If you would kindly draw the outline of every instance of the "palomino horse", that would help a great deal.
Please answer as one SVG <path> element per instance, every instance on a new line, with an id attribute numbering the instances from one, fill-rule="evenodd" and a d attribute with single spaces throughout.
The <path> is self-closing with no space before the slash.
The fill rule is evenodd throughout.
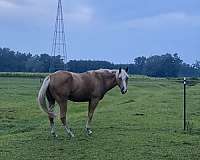
<path id="1" fill-rule="evenodd" d="M 106 92 L 118 85 L 120 89 L 122 94 L 124 94 L 127 92 L 128 76 L 127 72 L 128 68 L 125 70 L 120 68 L 119 70 L 113 70 L 103 69 L 77 74 L 79 73 L 75 73 L 64 71 L 58 71 L 50 75 L 45 78 L 39 92 L 38 97 L 38 101 L 40 106 L 43 111 L 47 113 L 49 118 L 51 129 L 51 134 L 54 136 L 58 136 L 55 134 L 54 119 L 55 115 L 53 111 L 55 103 L 55 100 L 59 104 L 60 108 L 60 118 L 66 132 L 72 137 L 75 137 L 72 131 L 69 127 L 66 115 L 67 111 L 67 99 L 76 102 L 89 102 L 88 111 L 88 117 L 86 125 L 86 131 L 89 136 L 92 132 L 90 126 L 92 119 L 94 111 L 98 103 L 104 96 Z M 48 101 L 48 106 L 46 103 L 46 97 Z"/>

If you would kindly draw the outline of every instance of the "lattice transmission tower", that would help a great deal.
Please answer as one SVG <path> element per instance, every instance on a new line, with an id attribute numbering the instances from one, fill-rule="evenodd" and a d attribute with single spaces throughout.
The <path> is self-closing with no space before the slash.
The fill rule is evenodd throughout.
<path id="1" fill-rule="evenodd" d="M 58 0 L 57 12 L 56 19 L 55 28 L 53 37 L 53 41 L 51 53 L 51 58 L 49 72 L 54 72 L 58 70 L 67 70 L 67 58 L 66 41 L 65 37 L 64 24 L 63 11 L 62 4 L 61 0 Z"/>

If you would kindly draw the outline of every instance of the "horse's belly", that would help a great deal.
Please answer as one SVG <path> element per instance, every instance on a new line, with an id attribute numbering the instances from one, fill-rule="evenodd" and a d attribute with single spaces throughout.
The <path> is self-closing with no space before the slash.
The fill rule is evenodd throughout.
<path id="1" fill-rule="evenodd" d="M 86 102 L 90 100 L 90 96 L 86 95 L 70 95 L 69 98 L 69 100 L 76 102 Z"/>

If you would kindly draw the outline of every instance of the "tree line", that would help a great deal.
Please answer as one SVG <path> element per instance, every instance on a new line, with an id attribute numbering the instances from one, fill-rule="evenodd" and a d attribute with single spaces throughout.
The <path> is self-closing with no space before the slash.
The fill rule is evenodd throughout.
<path id="1" fill-rule="evenodd" d="M 0 48 L 0 72 L 49 72 L 51 67 L 51 62 L 53 62 L 55 71 L 57 69 L 65 68 L 62 66 L 66 65 L 68 71 L 79 72 L 84 72 L 89 70 L 93 70 L 101 68 L 116 69 L 122 67 L 124 68 L 128 66 L 129 68 L 129 73 L 132 74 L 144 75 L 156 77 L 177 77 L 181 76 L 196 77 L 200 77 L 200 61 L 197 61 L 193 64 L 187 64 L 179 57 L 177 53 L 173 54 L 169 54 L 169 53 L 161 55 L 155 55 L 148 57 L 140 56 L 142 57 L 137 57 L 129 64 L 116 64 L 106 61 L 82 60 L 71 60 L 65 65 L 63 61 L 60 56 L 52 57 L 47 54 L 35 55 L 22 53 L 13 51 L 8 48 Z"/>

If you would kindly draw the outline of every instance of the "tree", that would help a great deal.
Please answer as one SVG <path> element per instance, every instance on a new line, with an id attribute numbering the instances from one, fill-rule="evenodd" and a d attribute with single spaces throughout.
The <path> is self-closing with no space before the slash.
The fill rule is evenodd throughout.
<path id="1" fill-rule="evenodd" d="M 159 55 L 152 56 L 148 58 L 147 58 L 146 62 L 144 66 L 145 73 L 149 76 L 160 77 L 177 77 L 179 73 L 180 68 L 182 63 L 182 61 L 178 56 L 178 54 L 174 54 L 173 56 L 170 54 L 164 54 L 166 55 L 157 56 Z"/>
<path id="2" fill-rule="evenodd" d="M 147 58 L 146 60 L 146 57 L 142 56 L 143 57 L 138 57 L 134 59 L 135 69 L 135 74 L 144 74 L 144 66 L 146 62 Z"/>
<path id="3" fill-rule="evenodd" d="M 107 61 L 81 60 L 72 60 L 67 63 L 67 70 L 75 72 L 84 72 L 90 70 L 94 70 L 102 68 L 114 69 L 123 68 L 129 67 L 129 74 L 140 74 L 157 77 L 170 77 L 185 76 L 196 77 L 200 75 L 200 61 L 197 61 L 192 65 L 184 63 L 180 58 L 177 53 L 173 54 L 166 53 L 168 54 L 150 56 L 148 58 L 143 56 L 135 58 L 133 64 L 114 64 Z M 22 53 L 13 51 L 8 48 L 0 48 L 0 72 L 49 72 L 50 66 L 50 62 L 54 61 L 54 68 L 53 72 L 57 70 L 63 69 L 64 65 L 65 65 L 61 57 L 61 56 L 52 57 L 47 54 L 35 55 Z"/>

